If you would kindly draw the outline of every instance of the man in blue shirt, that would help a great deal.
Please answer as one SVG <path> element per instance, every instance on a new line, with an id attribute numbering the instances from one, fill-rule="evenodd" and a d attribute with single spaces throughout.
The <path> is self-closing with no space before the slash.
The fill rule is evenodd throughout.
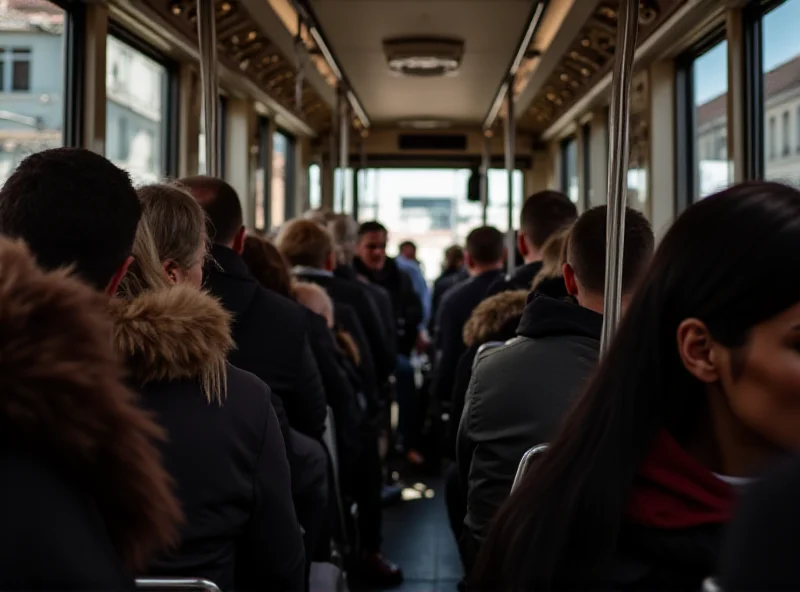
<path id="1" fill-rule="evenodd" d="M 431 303 L 429 287 L 420 268 L 420 264 L 416 257 L 416 245 L 410 241 L 405 241 L 400 244 L 399 250 L 399 254 L 396 259 L 398 267 L 410 277 L 414 290 L 418 296 L 422 304 L 423 310 L 423 318 L 418 328 L 420 336 L 425 336 L 430 318 L 431 310 Z"/>

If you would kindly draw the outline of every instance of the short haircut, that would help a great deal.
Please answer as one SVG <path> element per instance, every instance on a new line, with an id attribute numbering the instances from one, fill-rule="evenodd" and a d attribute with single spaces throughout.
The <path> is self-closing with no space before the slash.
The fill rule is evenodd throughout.
<path id="1" fill-rule="evenodd" d="M 363 223 L 359 226 L 358 235 L 359 240 L 365 235 L 372 232 L 382 232 L 388 236 L 388 231 L 385 226 L 380 223 L 376 221 L 369 221 Z"/>
<path id="2" fill-rule="evenodd" d="M 551 236 L 575 221 L 578 215 L 576 206 L 562 193 L 550 189 L 532 194 L 525 201 L 520 214 L 520 226 L 525 237 L 537 249 L 541 248 Z"/>
<path id="3" fill-rule="evenodd" d="M 0 233 L 25 240 L 40 266 L 50 269 L 73 265 L 77 275 L 98 289 L 104 289 L 131 253 L 142 209 L 128 173 L 94 152 L 77 148 L 57 148 L 36 153 L 24 159 L 0 191 Z"/>
<path id="4" fill-rule="evenodd" d="M 402 251 L 404 248 L 409 247 L 415 249 L 417 248 L 415 243 L 409 240 L 404 240 L 406 241 L 401 242 L 399 246 L 399 250 Z"/>
<path id="5" fill-rule="evenodd" d="M 468 235 L 466 241 L 466 249 L 473 261 L 480 264 L 490 264 L 502 261 L 504 254 L 504 236 L 500 231 L 493 227 L 489 226 L 482 226 L 471 231 Z"/>
<path id="6" fill-rule="evenodd" d="M 293 265 L 304 266 L 316 268 L 323 268 L 333 249 L 333 243 L 330 233 L 323 227 L 314 221 L 302 219 L 295 219 L 284 225 L 277 236 L 276 245 L 285 258 Z"/>
<path id="7" fill-rule="evenodd" d="M 589 291 L 595 293 L 603 293 L 605 282 L 606 256 L 606 222 L 607 210 L 606 206 L 600 206 L 589 210 L 579 217 L 573 227 L 568 241 L 567 260 L 572 267 L 579 282 Z M 647 267 L 652 256 L 654 248 L 654 235 L 650 224 L 643 214 L 631 208 L 626 208 L 624 236 L 624 249 L 622 275 L 622 292 L 630 292 Z"/>
<path id="8" fill-rule="evenodd" d="M 180 180 L 180 184 L 188 188 L 206 212 L 207 218 L 207 233 L 210 240 L 216 244 L 223 244 L 230 243 L 243 225 L 243 211 L 238 195 L 231 185 L 218 178 L 206 176 L 193 176 Z"/>
<path id="9" fill-rule="evenodd" d="M 464 257 L 464 253 L 463 248 L 459 245 L 452 245 L 445 250 L 445 262 L 446 266 L 450 267 L 454 267 L 463 263 Z"/>

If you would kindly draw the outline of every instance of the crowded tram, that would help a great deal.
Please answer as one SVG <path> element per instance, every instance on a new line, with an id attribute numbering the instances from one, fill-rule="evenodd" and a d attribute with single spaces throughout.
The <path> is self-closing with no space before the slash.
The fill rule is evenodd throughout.
<path id="1" fill-rule="evenodd" d="M 566 590 L 714 592 L 800 590 L 800 139 L 800 0 L 0 0 L 0 592 L 82 590 L 343 592 L 384 590 L 473 592 Z"/>

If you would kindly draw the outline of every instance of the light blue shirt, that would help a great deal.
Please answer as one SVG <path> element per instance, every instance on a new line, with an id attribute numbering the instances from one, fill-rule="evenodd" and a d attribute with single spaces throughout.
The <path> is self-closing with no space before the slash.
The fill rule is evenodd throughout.
<path id="1" fill-rule="evenodd" d="M 431 301 L 429 292 L 429 288 L 423 276 L 417 261 L 411 260 L 406 258 L 399 254 L 395 260 L 399 268 L 408 274 L 412 282 L 414 289 L 421 301 L 423 309 L 423 319 L 417 329 L 421 331 L 427 328 L 431 311 Z"/>

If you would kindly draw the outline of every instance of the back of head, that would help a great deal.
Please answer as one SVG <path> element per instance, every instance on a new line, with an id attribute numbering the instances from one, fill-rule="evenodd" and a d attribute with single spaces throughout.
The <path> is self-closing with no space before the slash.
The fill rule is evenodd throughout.
<path id="1" fill-rule="evenodd" d="M 153 184 L 140 187 L 137 191 L 143 207 L 143 215 L 147 221 L 155 243 L 160 261 L 173 261 L 182 269 L 189 269 L 196 261 L 198 254 L 203 248 L 207 241 L 206 216 L 202 208 L 187 190 L 172 184 Z"/>
<path id="2" fill-rule="evenodd" d="M 526 199 L 523 205 L 520 216 L 520 226 L 526 238 L 535 248 L 540 249 L 551 236 L 575 221 L 578 215 L 576 206 L 562 193 L 550 190 L 546 190 L 533 194 Z"/>
<path id="3" fill-rule="evenodd" d="M 295 219 L 284 225 L 277 236 L 276 245 L 292 266 L 305 266 L 319 269 L 324 268 L 333 250 L 333 243 L 330 235 L 326 228 L 311 220 Z"/>
<path id="4" fill-rule="evenodd" d="M 243 214 L 242 207 L 237 194 L 233 187 L 221 179 L 207 176 L 195 176 L 182 179 L 179 183 L 188 188 L 193 196 L 206 212 L 207 220 L 207 233 L 209 238 L 214 244 L 227 245 L 232 242 L 243 225 Z"/>
<path id="5" fill-rule="evenodd" d="M 292 279 L 288 262 L 273 243 L 265 239 L 254 236 L 246 236 L 242 257 L 254 278 L 265 288 L 288 298 L 294 298 L 292 284 Z"/>
<path id="6" fill-rule="evenodd" d="M 582 214 L 574 224 L 569 235 L 567 251 L 567 261 L 572 267 L 578 280 L 587 291 L 596 294 L 603 294 L 605 284 L 606 250 L 606 228 L 607 206 L 598 206 Z M 622 289 L 624 293 L 630 293 L 650 262 L 654 247 L 654 235 L 649 221 L 638 210 L 626 208 L 625 219 Z"/>
<path id="7" fill-rule="evenodd" d="M 542 247 L 542 268 L 536 275 L 533 283 L 531 287 L 534 289 L 546 279 L 558 278 L 562 276 L 563 270 L 563 265 L 567 259 L 567 250 L 571 228 L 566 227 L 549 238 Z"/>
<path id="8" fill-rule="evenodd" d="M 636 473 L 656 437 L 663 429 L 681 444 L 698 432 L 715 436 L 711 421 L 716 414 L 710 405 L 709 385 L 688 369 L 678 345 L 679 328 L 687 319 L 702 323 L 708 331 L 705 340 L 729 351 L 718 356 L 748 362 L 748 342 L 755 327 L 800 304 L 800 277 L 788 271 L 800 268 L 800 191 L 778 183 L 754 182 L 736 185 L 696 203 L 682 213 L 663 238 L 624 315 L 615 336 L 582 395 L 577 399 L 555 440 L 499 512 L 483 546 L 473 582 L 478 589 L 591 589 L 607 575 L 618 543 Z M 789 413 L 781 431 L 766 431 L 767 424 L 737 424 L 751 443 L 763 439 L 775 451 L 788 448 L 786 437 L 796 446 L 796 415 Z M 750 402 L 717 402 L 725 407 L 724 416 L 735 417 L 748 405 L 772 407 L 771 422 L 776 421 L 774 404 L 757 401 L 765 396 L 758 387 L 750 387 Z M 738 381 L 736 375 L 731 379 L 717 379 L 711 388 L 725 390 Z"/>
<path id="9" fill-rule="evenodd" d="M 324 226 L 333 220 L 336 216 L 333 212 L 325 208 L 319 208 L 315 209 L 309 210 L 302 215 L 304 219 L 313 221 Z"/>
<path id="10" fill-rule="evenodd" d="M 350 216 L 343 214 L 337 214 L 328 222 L 328 229 L 331 234 L 338 264 L 342 265 L 346 265 L 350 264 L 354 256 L 359 234 L 358 235 L 359 226 L 357 222 Z"/>
<path id="11" fill-rule="evenodd" d="M 471 231 L 468 235 L 466 241 L 466 250 L 473 262 L 482 265 L 488 265 L 502 262 L 504 255 L 504 237 L 502 233 L 494 227 L 488 226 L 482 226 Z"/>
<path id="12" fill-rule="evenodd" d="M 130 254 L 141 213 L 139 201 L 128 174 L 105 158 L 88 150 L 72 148 L 58 148 L 33 154 L 22 161 L 0 191 L 0 233 L 22 239 L 27 243 L 40 265 L 50 269 L 74 264 L 77 275 L 99 289 L 105 288 Z"/>
<path id="13" fill-rule="evenodd" d="M 462 247 L 458 245 L 452 245 L 445 250 L 445 269 L 450 270 L 456 270 L 462 266 L 464 262 L 464 251 Z"/>

